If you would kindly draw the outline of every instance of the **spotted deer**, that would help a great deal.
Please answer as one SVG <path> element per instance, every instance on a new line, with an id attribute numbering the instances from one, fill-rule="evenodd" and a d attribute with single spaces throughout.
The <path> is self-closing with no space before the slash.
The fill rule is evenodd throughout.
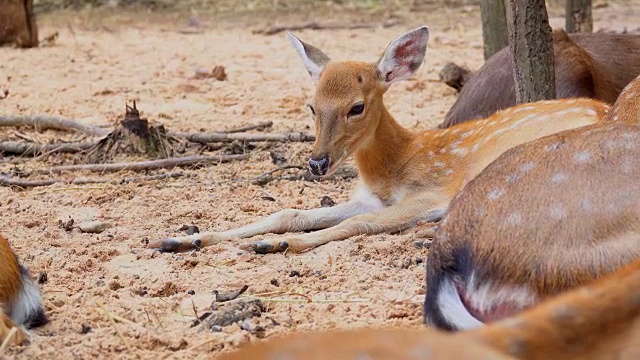
<path id="1" fill-rule="evenodd" d="M 330 208 L 303 210 L 286 209 L 248 225 L 235 229 L 151 241 L 148 246 L 166 251 L 174 251 L 207 246 L 235 238 L 246 238 L 269 233 L 279 234 L 312 230 L 317 231 L 280 237 L 244 244 L 243 248 L 262 253 L 286 250 L 300 252 L 337 240 L 342 240 L 356 235 L 398 232 L 413 226 L 419 221 L 438 221 L 445 212 L 450 200 L 463 186 L 503 152 L 522 143 L 564 130 L 592 124 L 601 121 L 609 106 L 600 102 L 587 99 L 548 101 L 511 108 L 484 119 L 466 123 L 447 129 L 435 129 L 414 133 L 402 127 L 387 110 L 383 101 L 383 95 L 393 83 L 406 79 L 416 72 L 424 60 L 429 34 L 427 27 L 421 27 L 401 36 L 390 43 L 377 63 L 350 61 L 331 61 L 325 53 L 289 34 L 289 39 L 316 85 L 316 93 L 308 107 L 316 124 L 316 139 L 309 162 L 310 171 L 317 175 L 331 174 L 350 156 L 354 156 L 360 179 L 349 201 Z"/>
<path id="2" fill-rule="evenodd" d="M 433 329 L 368 328 L 355 330 L 336 330 L 314 333 L 300 333 L 251 344 L 232 352 L 221 355 L 219 360 L 238 360 L 242 359 L 263 360 L 271 359 L 308 360 L 396 359 L 400 360 L 433 359 L 468 360 L 500 360 L 505 359 L 536 360 L 589 360 L 638 359 L 640 347 L 640 260 L 605 278 L 549 300 L 525 312 L 478 329 L 455 333 L 444 332 Z"/>
<path id="3" fill-rule="evenodd" d="M 640 75 L 640 35 L 601 33 L 582 33 L 568 34 L 563 30 L 555 30 L 552 35 L 554 48 L 556 93 L 558 99 L 566 98 L 585 97 L 596 99 L 611 104 L 615 102 L 622 89 L 637 76 Z M 516 104 L 513 71 L 510 49 L 506 47 L 488 59 L 482 67 L 466 81 L 455 102 L 446 115 L 443 123 L 438 126 L 444 128 L 467 121 L 488 116 L 499 110 L 511 107 Z"/>
<path id="4" fill-rule="evenodd" d="M 545 299 L 614 271 L 640 257 L 640 76 L 625 88 L 602 123 L 562 132 L 512 148 L 499 157 L 461 191 L 451 203 L 447 214 L 441 222 L 427 259 L 426 293 L 424 313 L 426 323 L 448 330 L 470 329 L 522 311 Z"/>
<path id="5" fill-rule="evenodd" d="M 17 332 L 10 341 L 16 344 L 22 343 L 26 338 L 26 334 L 23 329 L 40 326 L 46 323 L 47 319 L 43 309 L 39 290 L 26 269 L 21 265 L 6 239 L 0 236 L 0 345 L 13 328 L 17 328 Z"/>

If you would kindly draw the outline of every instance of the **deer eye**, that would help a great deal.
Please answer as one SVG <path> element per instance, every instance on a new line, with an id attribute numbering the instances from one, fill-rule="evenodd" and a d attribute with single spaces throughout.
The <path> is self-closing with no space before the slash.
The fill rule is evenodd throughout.
<path id="1" fill-rule="evenodd" d="M 364 110 L 364 103 L 362 102 L 358 102 L 352 107 L 347 116 L 348 117 L 357 116 L 362 114 Z"/>
<path id="2" fill-rule="evenodd" d="M 315 116 L 315 111 L 312 105 L 309 104 L 308 107 L 312 114 L 313 115 Z"/>

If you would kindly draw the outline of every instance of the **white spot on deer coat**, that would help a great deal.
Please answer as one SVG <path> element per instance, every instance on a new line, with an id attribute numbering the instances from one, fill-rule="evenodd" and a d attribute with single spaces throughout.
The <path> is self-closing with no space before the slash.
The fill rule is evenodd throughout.
<path id="1" fill-rule="evenodd" d="M 501 188 L 497 188 L 489 192 L 488 196 L 487 196 L 489 200 L 495 200 L 499 198 L 505 194 L 505 190 Z"/>
<path id="2" fill-rule="evenodd" d="M 505 219 L 506 223 L 512 226 L 516 226 L 522 223 L 522 217 L 520 213 L 516 212 L 511 212 Z"/>
<path id="3" fill-rule="evenodd" d="M 553 174 L 550 179 L 551 182 L 555 184 L 558 184 L 566 182 L 568 179 L 568 175 L 564 173 L 560 172 Z"/>
<path id="4" fill-rule="evenodd" d="M 577 163 L 589 163 L 591 160 L 592 156 L 591 152 L 587 150 L 577 152 L 574 156 L 574 161 Z"/>
<path id="5" fill-rule="evenodd" d="M 561 220 L 565 218 L 566 218 L 567 214 L 565 209 L 562 205 L 558 204 L 554 205 L 549 209 L 551 218 L 555 220 Z"/>
<path id="6" fill-rule="evenodd" d="M 527 172 L 531 170 L 535 167 L 535 162 L 531 161 L 523 163 L 520 167 L 520 171 L 525 172 Z"/>

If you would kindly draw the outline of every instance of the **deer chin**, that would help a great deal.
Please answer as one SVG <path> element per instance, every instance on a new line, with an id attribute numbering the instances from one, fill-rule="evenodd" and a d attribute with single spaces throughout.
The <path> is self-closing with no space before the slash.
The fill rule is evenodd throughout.
<path id="1" fill-rule="evenodd" d="M 329 176 L 333 175 L 338 168 L 344 163 L 347 158 L 347 156 L 345 152 L 337 161 L 331 163 L 327 172 L 323 177 Z"/>

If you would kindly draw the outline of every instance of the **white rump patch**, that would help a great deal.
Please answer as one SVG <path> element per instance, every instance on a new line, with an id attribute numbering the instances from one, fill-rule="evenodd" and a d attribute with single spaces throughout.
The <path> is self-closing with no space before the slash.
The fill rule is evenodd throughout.
<path id="1" fill-rule="evenodd" d="M 462 330 L 472 329 L 484 326 L 484 324 L 469 313 L 464 305 L 452 280 L 444 276 L 438 296 L 437 305 L 441 313 L 447 322 L 457 329 Z"/>

